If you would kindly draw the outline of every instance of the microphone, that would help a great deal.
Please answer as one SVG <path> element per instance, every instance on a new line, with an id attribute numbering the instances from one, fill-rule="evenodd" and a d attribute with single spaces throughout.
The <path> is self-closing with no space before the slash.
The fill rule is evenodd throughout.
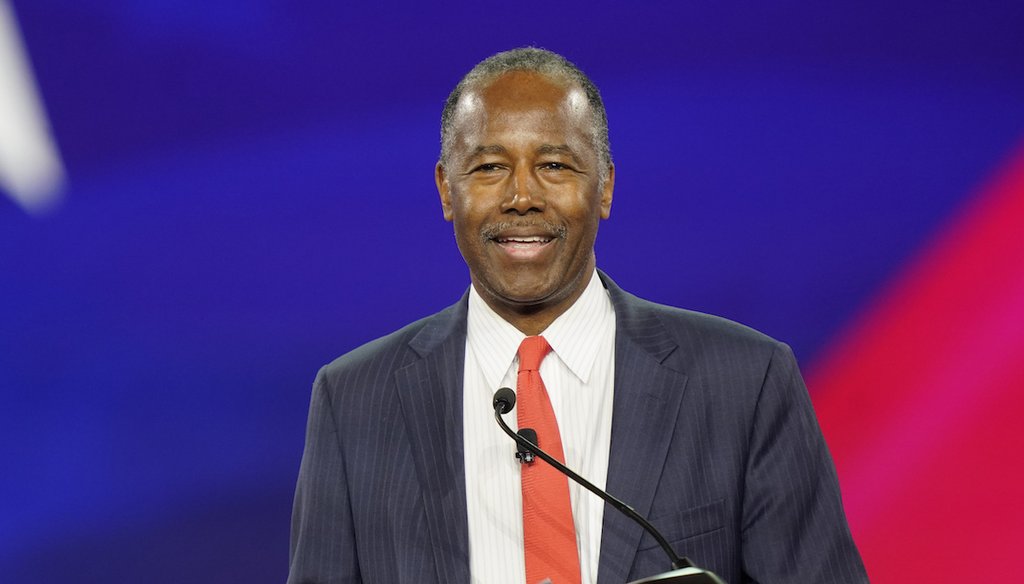
<path id="1" fill-rule="evenodd" d="M 635 522 L 652 535 L 671 560 L 672 571 L 634 581 L 628 584 L 725 584 L 718 576 L 711 572 L 698 568 L 686 557 L 679 557 L 658 530 L 631 507 L 588 481 L 564 465 L 544 451 L 536 443 L 536 432 L 529 428 L 521 430 L 519 434 L 513 432 L 503 420 L 502 415 L 509 412 L 514 407 L 516 400 L 516 393 L 508 387 L 502 387 L 495 392 L 492 402 L 495 419 L 501 429 L 517 443 L 517 457 L 523 462 L 520 452 L 532 453 L 596 495 Z M 527 438 L 531 432 L 533 440 Z"/>
<path id="2" fill-rule="evenodd" d="M 517 443 L 517 451 L 515 456 L 522 463 L 532 463 L 534 460 L 534 454 L 527 448 Z M 528 442 L 539 444 L 536 431 L 531 428 L 523 428 L 517 433 L 521 436 Z"/>

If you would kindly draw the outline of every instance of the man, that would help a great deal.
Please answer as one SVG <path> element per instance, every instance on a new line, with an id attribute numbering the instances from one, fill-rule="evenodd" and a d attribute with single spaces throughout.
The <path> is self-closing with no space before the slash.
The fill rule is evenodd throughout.
<path id="1" fill-rule="evenodd" d="M 632 506 L 659 528 L 676 551 L 733 583 L 866 582 L 864 570 L 846 526 L 835 474 L 792 354 L 785 345 L 724 319 L 648 303 L 624 292 L 596 268 L 593 249 L 599 222 L 610 215 L 615 174 L 609 153 L 606 114 L 597 89 L 578 69 L 556 54 L 528 47 L 496 55 L 476 66 L 451 93 L 442 116 L 442 150 L 435 174 L 445 220 L 451 221 L 471 277 L 472 287 L 456 305 L 357 349 L 322 368 L 316 379 L 294 508 L 289 582 L 536 583 L 539 574 L 556 582 L 622 583 L 669 570 L 663 551 L 641 528 L 575 485 L 538 489 L 525 478 L 546 464 L 517 462 L 513 443 L 494 423 L 490 396 L 502 385 L 541 396 L 555 436 L 539 435 L 540 447 L 554 444 L 568 465 Z M 538 570 L 538 557 L 565 543 L 561 520 L 568 520 L 569 550 Z M 541 363 L 527 367 L 525 348 L 540 337 L 544 339 Z M 531 513 L 539 495 L 556 500 Z M 562 538 L 562 544 L 535 543 L 546 535 Z M 565 508 L 556 522 L 548 506 Z"/>

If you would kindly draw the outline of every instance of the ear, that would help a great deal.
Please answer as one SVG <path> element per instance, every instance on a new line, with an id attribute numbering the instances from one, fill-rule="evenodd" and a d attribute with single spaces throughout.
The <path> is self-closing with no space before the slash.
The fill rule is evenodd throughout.
<path id="1" fill-rule="evenodd" d="M 602 219 L 608 219 L 610 215 L 610 212 L 613 196 L 615 173 L 615 169 L 613 164 L 609 164 L 608 176 L 604 183 L 601 196 L 600 206 Z"/>
<path id="2" fill-rule="evenodd" d="M 438 162 L 435 168 L 435 182 L 440 197 L 444 220 L 451 222 L 453 217 L 450 184 L 446 175 L 445 169 L 441 162 Z"/>

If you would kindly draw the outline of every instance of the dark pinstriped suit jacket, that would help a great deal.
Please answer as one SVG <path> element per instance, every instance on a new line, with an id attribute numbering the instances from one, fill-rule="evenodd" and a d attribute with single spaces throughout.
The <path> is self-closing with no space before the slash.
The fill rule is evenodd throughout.
<path id="1" fill-rule="evenodd" d="M 796 583 L 867 582 L 863 567 L 846 525 L 834 470 L 790 348 L 746 327 L 715 317 L 649 303 L 622 291 L 603 273 L 617 317 L 614 408 L 607 490 L 631 505 L 661 530 L 677 551 L 731 582 Z M 293 511 L 289 583 L 468 583 L 468 535 L 463 458 L 462 403 L 467 297 L 454 306 L 350 352 L 321 369 L 314 384 L 306 440 Z M 605 511 L 598 583 L 617 584 L 670 569 L 661 548 L 641 528 L 611 509 Z"/>

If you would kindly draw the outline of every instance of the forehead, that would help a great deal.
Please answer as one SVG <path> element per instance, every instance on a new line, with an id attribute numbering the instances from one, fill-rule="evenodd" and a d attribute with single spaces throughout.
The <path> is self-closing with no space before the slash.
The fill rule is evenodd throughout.
<path id="1" fill-rule="evenodd" d="M 590 107 L 583 90 L 576 84 L 532 71 L 513 71 L 470 88 L 461 97 L 455 109 L 453 130 L 464 139 L 479 132 L 488 133 L 513 127 L 541 126 L 554 132 L 590 134 Z"/>

